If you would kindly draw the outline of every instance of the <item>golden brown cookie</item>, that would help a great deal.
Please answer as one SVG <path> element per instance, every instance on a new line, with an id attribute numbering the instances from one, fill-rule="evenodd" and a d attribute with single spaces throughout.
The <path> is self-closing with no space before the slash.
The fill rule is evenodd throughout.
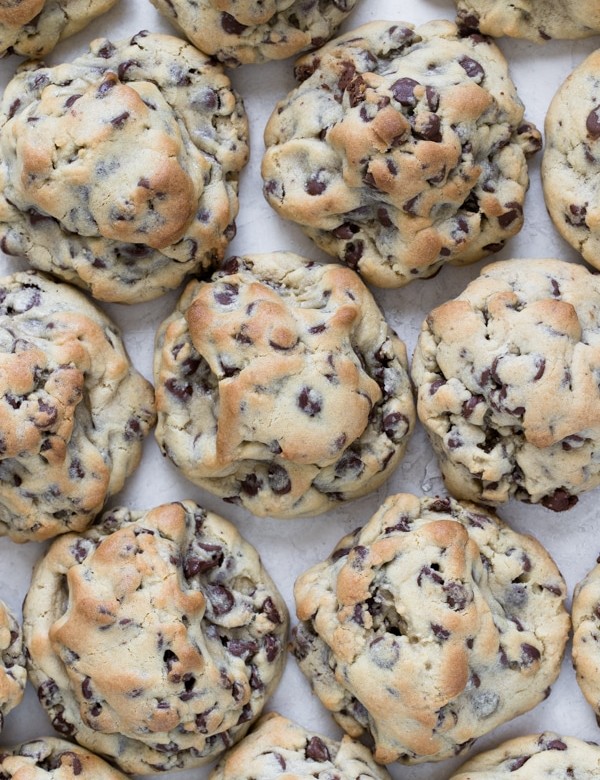
<path id="1" fill-rule="evenodd" d="M 195 767 L 207 763 L 244 736 L 278 682 L 284 665 L 288 617 L 285 604 L 261 563 L 257 551 L 240 536 L 232 524 L 189 501 L 163 505 L 148 511 L 112 510 L 83 534 L 68 534 L 55 542 L 36 567 L 24 606 L 24 633 L 30 678 L 57 731 L 114 762 L 126 772 L 141 774 Z"/>
<path id="2" fill-rule="evenodd" d="M 549 554 L 534 538 L 514 532 L 489 510 L 447 498 L 420 498 L 405 493 L 389 497 L 367 524 L 341 540 L 327 560 L 301 574 L 294 588 L 299 625 L 294 630 L 293 652 L 319 699 L 353 738 L 369 732 L 375 743 L 375 757 L 380 763 L 437 761 L 467 750 L 476 738 L 542 702 L 558 674 L 571 622 L 563 604 L 567 587 Z"/>
<path id="3" fill-rule="evenodd" d="M 341 501 L 360 497 L 381 485 L 401 459 L 414 425 L 414 408 L 404 345 L 388 326 L 371 294 L 355 273 L 338 265 L 319 265 L 288 252 L 230 258 L 209 282 L 190 282 L 174 313 L 160 326 L 156 342 L 155 374 L 159 419 L 156 435 L 162 450 L 189 479 L 230 502 L 241 504 L 258 516 L 289 517 L 322 513 Z"/>
<path id="4" fill-rule="evenodd" d="M 539 132 L 524 119 L 524 110 L 499 49 L 483 36 L 461 37 L 455 25 L 441 20 L 417 27 L 401 22 L 373 22 L 337 38 L 313 54 L 298 60 L 295 73 L 301 84 L 278 104 L 265 128 L 266 151 L 262 166 L 265 198 L 280 215 L 295 222 L 325 251 L 339 258 L 374 285 L 397 288 L 419 277 L 429 277 L 445 264 L 465 265 L 499 249 L 522 227 L 524 195 L 528 186 L 527 157 L 541 145 Z"/>

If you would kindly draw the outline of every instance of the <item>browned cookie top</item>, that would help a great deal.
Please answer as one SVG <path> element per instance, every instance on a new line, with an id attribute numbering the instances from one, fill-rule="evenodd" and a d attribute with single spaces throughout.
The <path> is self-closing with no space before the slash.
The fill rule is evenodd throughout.
<path id="1" fill-rule="evenodd" d="M 567 590 L 558 569 L 544 548 L 534 538 L 514 532 L 492 513 L 472 504 L 462 504 L 448 498 L 434 499 L 402 494 L 390 497 L 365 526 L 342 539 L 327 560 L 301 575 L 294 586 L 299 624 L 295 630 L 293 651 L 315 692 L 343 728 L 354 738 L 366 730 L 375 740 L 375 759 L 381 763 L 434 761 L 453 756 L 469 747 L 476 738 L 541 702 L 558 675 L 569 628 L 569 619 L 563 603 Z"/>
<path id="2" fill-rule="evenodd" d="M 33 265 L 85 287 L 98 299 L 130 303 L 151 299 L 178 285 L 187 273 L 216 264 L 235 232 L 238 175 L 247 158 L 247 124 L 243 105 L 218 64 L 178 38 L 141 32 L 130 40 L 114 43 L 102 38 L 91 43 L 91 51 L 72 62 L 51 68 L 33 64 L 20 71 L 7 86 L 0 108 L 0 247 L 7 253 L 26 255 Z"/>
<path id="3" fill-rule="evenodd" d="M 354 272 L 338 265 L 320 265 L 288 252 L 230 258 L 210 282 L 190 282 L 175 311 L 159 328 L 155 365 L 159 421 L 156 435 L 162 449 L 191 480 L 229 501 L 243 504 L 255 514 L 288 517 L 321 513 L 339 501 L 355 498 L 375 489 L 388 477 L 403 455 L 414 424 L 414 407 L 404 345 L 389 328 L 369 291 Z"/>
<path id="4" fill-rule="evenodd" d="M 600 51 L 595 51 L 573 70 L 560 87 L 553 98 L 546 116 L 545 127 L 546 146 L 542 164 L 543 191 L 547 208 L 557 230 L 594 268 L 600 269 L 600 191 L 598 184 L 600 173 L 600 90 L 598 76 L 600 68 Z"/>
<path id="5" fill-rule="evenodd" d="M 204 765 L 244 735 L 277 683 L 283 669 L 288 619 L 285 604 L 264 568 L 255 549 L 238 534 L 233 525 L 188 500 L 145 511 L 113 510 L 81 536 L 72 534 L 59 538 L 37 565 L 24 607 L 24 635 L 29 657 L 29 674 L 56 730 L 113 761 L 125 771 L 142 774 Z"/>
<path id="6" fill-rule="evenodd" d="M 24 692 L 27 678 L 25 664 L 25 656 L 22 639 L 22 630 L 15 616 L 5 603 L 0 600 L 0 732 L 3 728 L 6 715 L 21 702 Z"/>
<path id="7" fill-rule="evenodd" d="M 573 646 L 572 655 L 578 683 L 586 699 L 600 719 L 600 678 L 598 672 L 600 665 L 600 557 L 596 565 L 576 586 L 573 596 L 572 616 L 573 628 Z"/>
<path id="8" fill-rule="evenodd" d="M 513 497 L 558 511 L 571 508 L 577 501 L 577 495 L 600 484 L 600 281 L 581 265 L 557 260 L 506 260 L 489 266 L 456 298 L 435 308 L 425 320 L 413 357 L 412 374 L 418 389 L 418 412 L 436 450 L 448 488 L 455 496 L 497 505 Z"/>
<path id="9" fill-rule="evenodd" d="M 539 42 L 547 41 L 552 38 L 563 39 L 572 39 L 583 38 L 600 33 L 600 0 L 514 0 L 510 3 L 505 0 L 456 0 L 459 25 L 468 30 L 477 30 L 489 35 L 525 38 Z"/>
<path id="10" fill-rule="evenodd" d="M 1 0 L 0 5 L 0 57 L 8 53 L 15 53 L 38 59 L 51 51 L 60 40 L 76 33 L 95 18 L 111 8 L 118 0 Z"/>
<path id="11" fill-rule="evenodd" d="M 209 776 L 209 780 L 251 780 L 256 777 L 262 780 L 306 780 L 314 778 L 318 780 L 391 780 L 387 770 L 377 765 L 368 749 L 360 743 L 345 736 L 338 742 L 314 733 L 276 713 L 270 713 L 262 717 L 256 727 L 241 743 L 226 753 Z"/>
<path id="12" fill-rule="evenodd" d="M 528 780 L 596 780 L 600 775 L 600 747 L 594 743 L 589 743 L 573 737 L 564 737 L 552 732 L 514 738 L 493 749 L 485 752 L 468 761 L 450 780 Z"/>
<path id="13" fill-rule="evenodd" d="M 66 740 L 53 737 L 44 737 L 37 739 L 33 739 L 15 746 L 8 747 L 4 746 L 0 749 L 0 771 L 7 780 L 76 780 L 127 780 L 122 773 L 92 753 Z"/>
<path id="14" fill-rule="evenodd" d="M 430 276 L 445 263 L 466 264 L 497 250 L 520 229 L 523 219 L 523 202 L 528 183 L 526 156 L 540 147 L 540 133 L 523 119 L 523 109 L 499 48 L 481 36 L 461 37 L 453 23 L 438 21 L 415 28 L 405 23 L 373 22 L 348 33 L 298 61 L 295 75 L 303 83 L 279 103 L 264 132 L 267 149 L 263 161 L 264 193 L 269 203 L 283 216 L 298 223 L 319 246 L 359 271 L 368 282 L 387 287 L 399 287 L 418 277 Z"/>
<path id="15" fill-rule="evenodd" d="M 56 283 L 39 273 L 29 271 L 0 279 L 0 534 L 7 534 L 16 541 L 41 540 L 67 531 L 84 529 L 101 510 L 107 498 L 119 491 L 140 460 L 142 441 L 155 421 L 153 388 L 131 365 L 116 326 L 80 292 L 63 283 Z"/>
<path id="16" fill-rule="evenodd" d="M 354 7 L 357 0 L 151 0 L 154 6 L 169 19 L 202 51 L 212 55 L 230 67 L 269 60 L 279 60 L 322 45 L 333 36 L 341 23 Z"/>

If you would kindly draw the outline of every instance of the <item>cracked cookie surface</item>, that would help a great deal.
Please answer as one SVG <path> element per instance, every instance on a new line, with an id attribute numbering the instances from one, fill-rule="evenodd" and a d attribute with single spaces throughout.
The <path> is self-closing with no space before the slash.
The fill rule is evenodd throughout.
<path id="1" fill-rule="evenodd" d="M 389 772 L 375 763 L 369 750 L 363 744 L 344 736 L 340 742 L 313 733 L 277 713 L 269 713 L 262 718 L 250 734 L 238 745 L 224 755 L 210 775 L 208 780 L 251 780 L 256 777 L 262 780 L 276 780 L 281 777 L 287 780 L 304 780 L 311 777 L 320 780 L 390 780 Z"/>
<path id="2" fill-rule="evenodd" d="M 586 699 L 596 714 L 600 719 L 600 559 L 598 563 L 574 589 L 572 611 L 573 633 L 573 646 L 572 655 L 578 683 Z"/>
<path id="3" fill-rule="evenodd" d="M 414 425 L 414 404 L 408 374 L 405 348 L 386 323 L 370 292 L 354 272 L 338 265 L 320 265 L 288 252 L 230 258 L 208 283 L 190 282 L 175 311 L 158 329 L 155 369 L 159 418 L 156 435 L 162 450 L 190 480 L 231 502 L 240 503 L 256 515 L 284 517 L 318 514 L 343 501 L 359 497 L 381 485 L 401 459 Z"/>
<path id="4" fill-rule="evenodd" d="M 521 38 L 542 42 L 552 38 L 563 39 L 575 39 L 588 37 L 600 33 L 600 2 L 596 0 L 514 0 L 510 2 L 503 0 L 456 0 L 459 26 L 467 30 L 476 30 L 488 35 Z"/>
<path id="5" fill-rule="evenodd" d="M 541 146 L 539 131 L 524 120 L 524 111 L 499 48 L 481 36 L 460 37 L 454 23 L 438 21 L 415 28 L 407 23 L 373 22 L 342 36 L 297 62 L 296 75 L 301 84 L 278 104 L 265 129 L 266 152 L 262 164 L 265 198 L 280 215 L 295 222 L 323 249 L 358 271 L 366 281 L 382 287 L 399 287 L 417 278 L 431 276 L 446 263 L 465 265 L 497 250 L 522 227 L 524 196 L 529 183 L 526 158 Z"/>
<path id="6" fill-rule="evenodd" d="M 131 366 L 117 327 L 80 292 L 63 283 L 55 283 L 37 272 L 24 272 L 0 279 L 0 534 L 9 536 L 15 541 L 42 540 L 66 531 L 84 529 L 100 511 L 108 497 L 118 492 L 140 461 L 143 440 L 156 420 L 153 387 Z"/>
<path id="7" fill-rule="evenodd" d="M 417 410 L 437 454 L 448 490 L 457 496 L 494 505 L 516 498 L 558 511 L 570 509 L 577 501 L 577 495 L 600 484 L 600 281 L 582 266 L 562 260 L 506 260 L 488 266 L 458 297 L 439 306 L 424 320 L 413 358 L 412 376 L 418 390 Z"/>
<path id="8" fill-rule="evenodd" d="M 239 65 L 287 58 L 305 50 L 319 47 L 332 37 L 341 23 L 354 8 L 357 0 L 151 0 L 152 4 L 175 25 L 202 51 L 214 56 L 228 66 L 235 67 Z"/>
<path id="9" fill-rule="evenodd" d="M 54 737 L 44 737 L 37 739 L 33 739 L 12 747 L 2 746 L 0 753 L 0 771 L 6 780 L 22 780 L 35 777 L 39 780 L 72 780 L 76 777 L 80 780 L 126 780 L 125 775 L 92 753 L 66 740 Z"/>
<path id="10" fill-rule="evenodd" d="M 206 763 L 244 736 L 278 682 L 284 665 L 288 618 L 285 604 L 261 563 L 257 551 L 242 538 L 231 523 L 189 501 L 161 506 L 145 512 L 120 508 L 107 513 L 84 534 L 61 536 L 38 563 L 24 607 L 24 637 L 29 656 L 29 675 L 56 730 L 114 762 L 126 772 L 143 774 L 189 768 Z"/>
<path id="11" fill-rule="evenodd" d="M 188 273 L 211 267 L 220 259 L 235 231 L 238 174 L 248 158 L 247 123 L 244 107 L 218 64 L 178 38 L 141 32 L 130 40 L 114 44 L 104 38 L 93 41 L 88 55 L 52 68 L 31 64 L 18 73 L 6 88 L 0 108 L 0 247 L 8 254 L 26 255 L 32 265 L 86 288 L 98 299 L 130 303 L 151 299 L 179 285 Z"/>
<path id="12" fill-rule="evenodd" d="M 25 664 L 25 655 L 22 640 L 22 630 L 15 616 L 5 603 L 0 600 L 0 731 L 2 730 L 6 717 L 22 700 L 27 679 Z"/>
<path id="13" fill-rule="evenodd" d="M 542 163 L 542 176 L 544 197 L 548 211 L 556 228 L 564 239 L 583 255 L 585 260 L 596 269 L 600 269 L 600 191 L 597 186 L 600 168 L 600 51 L 595 51 L 575 69 L 560 87 L 552 100 L 546 116 L 545 127 L 546 146 Z"/>
<path id="14" fill-rule="evenodd" d="M 293 652 L 315 692 L 342 728 L 355 738 L 368 731 L 375 742 L 375 758 L 379 763 L 437 761 L 467 750 L 475 739 L 544 700 L 558 674 L 569 628 L 569 617 L 563 605 L 567 587 L 549 554 L 534 538 L 514 532 L 489 510 L 447 498 L 431 499 L 402 494 L 389 497 L 367 524 L 341 540 L 328 559 L 299 576 L 295 586 L 296 609 L 300 624 L 294 629 Z"/>
<path id="15" fill-rule="evenodd" d="M 119 0 L 9 0 L 0 4 L 0 57 L 12 53 L 37 59 L 49 53 L 59 41 L 78 32 L 95 18 L 109 10 Z"/>
<path id="16" fill-rule="evenodd" d="M 600 770 L 600 747 L 594 743 L 589 743 L 573 737 L 564 737 L 552 732 L 544 733 L 512 739 L 491 750 L 485 752 L 468 761 L 450 780 L 502 780 L 507 777 L 513 780 L 573 780 L 596 780 Z"/>

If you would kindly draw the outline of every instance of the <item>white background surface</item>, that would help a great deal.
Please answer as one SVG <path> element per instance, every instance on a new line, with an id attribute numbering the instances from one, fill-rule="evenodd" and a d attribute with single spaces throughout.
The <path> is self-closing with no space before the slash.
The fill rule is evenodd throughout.
<path id="1" fill-rule="evenodd" d="M 169 501 L 190 498 L 236 522 L 241 531 L 258 549 L 293 613 L 292 587 L 297 575 L 326 556 L 343 534 L 366 522 L 387 494 L 404 491 L 433 495 L 445 493 L 431 448 L 419 426 L 395 475 L 375 494 L 314 519 L 289 521 L 255 519 L 243 510 L 224 503 L 186 481 L 161 456 L 152 435 L 147 442 L 141 465 L 122 493 L 111 501 L 111 506 L 126 504 L 140 509 Z M 259 171 L 263 148 L 262 131 L 275 102 L 294 87 L 291 60 L 246 67 L 231 72 L 232 81 L 244 99 L 251 126 L 252 159 L 242 175 L 237 235 L 229 249 L 236 254 L 287 249 L 315 259 L 328 260 L 295 226 L 284 223 L 263 200 Z M 511 502 L 498 513 L 516 529 L 536 535 L 554 557 L 567 581 L 570 600 L 574 585 L 592 568 L 600 551 L 600 518 L 596 517 L 600 489 L 582 496 L 577 506 L 568 513 L 556 514 L 544 509 Z M 550 98 L 570 71 L 600 44 L 600 37 L 576 42 L 551 41 L 543 46 L 503 38 L 499 44 L 506 56 L 528 115 L 541 129 Z M 550 698 L 531 712 L 516 719 L 478 741 L 471 754 L 511 737 L 548 729 L 600 742 L 600 729 L 577 686 L 568 654 Z M 389 320 L 412 353 L 420 324 L 430 309 L 459 293 L 487 261 L 462 269 L 447 267 L 433 280 L 417 281 L 400 290 L 374 291 Z M 51 65 L 84 52 L 94 37 L 127 38 L 140 30 L 174 32 L 146 0 L 121 0 L 115 8 L 72 39 L 63 42 L 45 61 Z M 514 257 L 555 257 L 577 261 L 577 256 L 557 235 L 547 215 L 540 190 L 540 154 L 530 165 L 531 185 L 525 206 L 525 228 L 495 259 Z M 122 329 L 131 358 L 140 371 L 150 379 L 154 332 L 159 324 L 171 311 L 178 294 L 174 292 L 156 301 L 133 306 L 109 305 L 103 306 Z M 314 696 L 290 655 L 281 685 L 267 705 L 311 728 L 335 737 L 340 731 Z M 357 8 L 341 29 L 346 30 L 365 22 L 381 19 L 418 23 L 439 17 L 454 18 L 453 0 L 358 0 Z M 0 596 L 19 613 L 29 582 L 32 565 L 45 549 L 39 544 L 16 545 L 5 538 L 0 539 Z M 6 744 L 53 733 L 49 722 L 30 686 L 24 703 L 9 715 L 0 743 Z M 415 767 L 389 766 L 392 777 L 408 780 L 446 780 L 465 758 Z M 0 89 L 6 84 L 21 59 L 13 56 L 0 62 Z M 0 256 L 0 270 L 3 274 L 26 267 L 26 262 Z M 182 780 L 208 778 L 210 766 L 174 775 Z"/>

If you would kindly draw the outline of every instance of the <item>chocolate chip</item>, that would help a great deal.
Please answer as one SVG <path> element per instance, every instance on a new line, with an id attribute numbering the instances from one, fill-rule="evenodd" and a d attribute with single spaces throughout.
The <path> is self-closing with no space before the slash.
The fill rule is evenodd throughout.
<path id="1" fill-rule="evenodd" d="M 326 745 L 318 736 L 313 736 L 309 741 L 305 749 L 306 758 L 319 762 L 323 762 L 330 761 L 330 755 Z"/>
<path id="2" fill-rule="evenodd" d="M 272 624 L 281 624 L 282 620 L 280 614 L 275 605 L 271 597 L 268 597 L 262 605 L 261 610 L 266 616 Z"/>
<path id="3" fill-rule="evenodd" d="M 364 251 L 364 242 L 361 240 L 351 242 L 347 243 L 344 252 L 344 261 L 351 269 L 356 269 Z"/>
<path id="4" fill-rule="evenodd" d="M 170 378 L 165 383 L 166 389 L 173 395 L 183 401 L 185 401 L 191 397 L 193 393 L 193 389 L 191 384 L 183 382 L 174 378 Z"/>
<path id="5" fill-rule="evenodd" d="M 478 62 L 471 58 L 467 56 L 463 56 L 458 62 L 470 78 L 479 79 L 483 78 L 485 76 L 485 72 L 482 66 Z"/>
<path id="6" fill-rule="evenodd" d="M 319 172 L 312 174 L 306 182 L 305 186 L 305 190 L 308 194 L 312 196 L 316 196 L 322 194 L 327 188 L 327 184 L 319 178 L 322 175 L 320 170 Z"/>
<path id="7" fill-rule="evenodd" d="M 433 624 L 432 622 L 431 627 L 432 631 L 436 637 L 442 641 L 446 641 L 450 636 L 450 631 L 446 629 L 442 626 L 438 624 Z"/>
<path id="8" fill-rule="evenodd" d="M 215 301 L 223 306 L 227 306 L 233 303 L 239 295 L 239 285 L 225 282 L 218 285 L 213 294 Z"/>
<path id="9" fill-rule="evenodd" d="M 557 488 L 553 493 L 542 498 L 541 502 L 543 506 L 553 511 L 558 512 L 566 511 L 574 507 L 578 501 L 578 497 L 570 494 L 565 490 L 561 488 Z"/>
<path id="10" fill-rule="evenodd" d="M 600 105 L 598 105 L 589 113 L 586 122 L 586 128 L 588 133 L 593 140 L 597 140 L 600 136 Z"/>
<path id="11" fill-rule="evenodd" d="M 419 86 L 419 82 L 411 78 L 403 77 L 393 83 L 390 88 L 393 96 L 401 105 L 415 107 L 418 100 L 414 94 L 415 87 Z"/>
<path id="12" fill-rule="evenodd" d="M 298 397 L 297 402 L 298 407 L 306 414 L 310 417 L 314 417 L 322 411 L 323 401 L 323 397 L 319 392 L 312 388 L 305 386 L 302 389 Z"/>
<path id="13" fill-rule="evenodd" d="M 221 585 L 207 585 L 207 595 L 213 611 L 215 615 L 221 615 L 226 614 L 231 611 L 235 603 L 234 595 L 225 587 Z"/>
<path id="14" fill-rule="evenodd" d="M 521 646 L 521 659 L 524 666 L 529 666 L 536 661 L 540 660 L 541 656 L 540 651 L 535 647 L 527 643 L 523 643 Z"/>
<path id="15" fill-rule="evenodd" d="M 248 27 L 241 23 L 232 15 L 226 12 L 221 12 L 221 26 L 226 33 L 233 35 L 240 35 Z"/>

